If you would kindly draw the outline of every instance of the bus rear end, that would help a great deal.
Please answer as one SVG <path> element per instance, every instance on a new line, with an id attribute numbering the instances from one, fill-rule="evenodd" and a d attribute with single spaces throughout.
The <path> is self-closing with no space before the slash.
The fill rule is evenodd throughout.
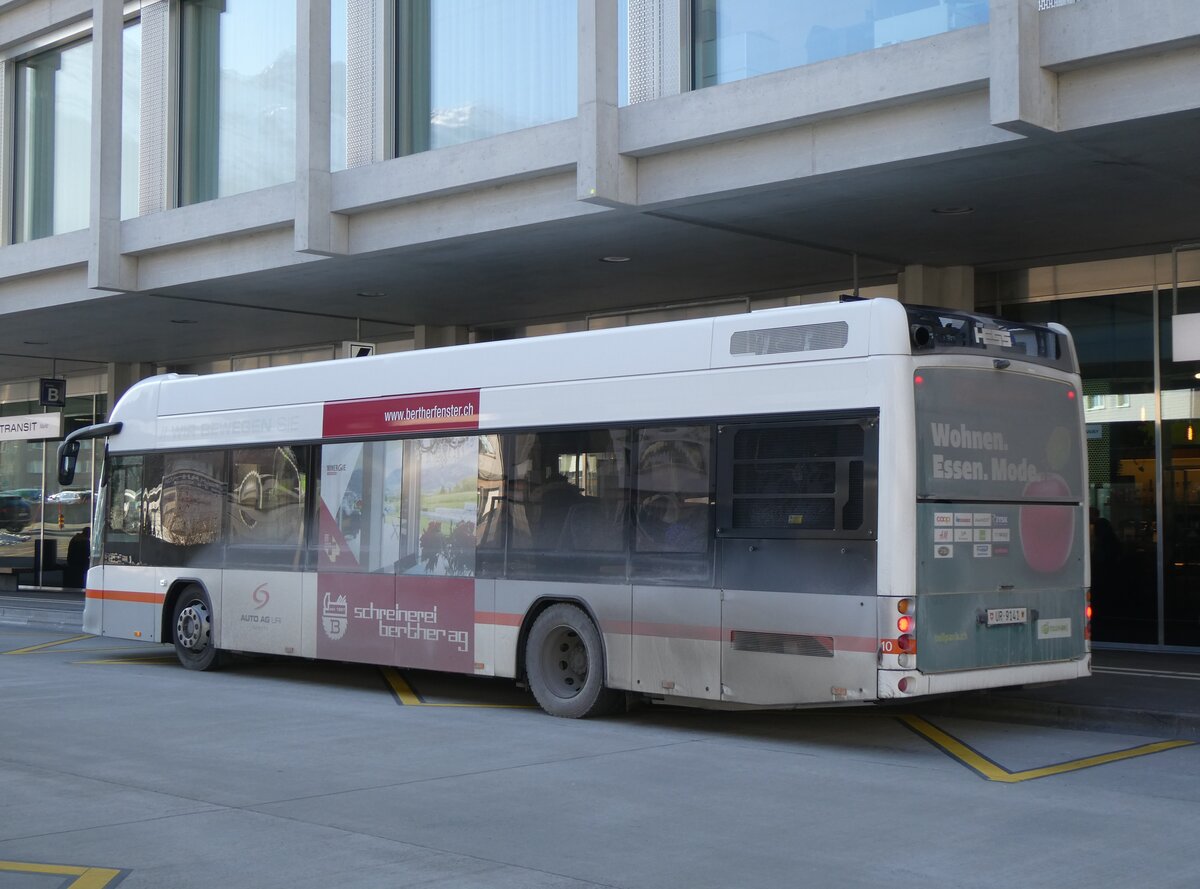
<path id="1" fill-rule="evenodd" d="M 888 602 L 884 616 L 893 637 L 884 641 L 880 697 L 936 693 L 1072 678 L 1089 674 L 1088 537 L 1085 460 L 1080 385 L 1069 335 L 1062 328 L 1030 328 L 970 315 L 926 314 L 911 310 L 914 354 L 913 388 L 917 459 L 915 517 L 916 597 Z"/>

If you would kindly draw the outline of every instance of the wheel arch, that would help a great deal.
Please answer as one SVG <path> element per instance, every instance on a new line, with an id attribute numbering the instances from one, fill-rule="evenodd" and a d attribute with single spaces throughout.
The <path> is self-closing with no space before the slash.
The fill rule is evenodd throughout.
<path id="1" fill-rule="evenodd" d="M 160 620 L 160 636 L 159 641 L 165 643 L 175 643 L 174 611 L 177 601 L 184 590 L 190 586 L 197 586 L 212 600 L 211 594 L 205 584 L 197 578 L 181 577 L 174 580 L 169 587 L 163 602 Z"/>

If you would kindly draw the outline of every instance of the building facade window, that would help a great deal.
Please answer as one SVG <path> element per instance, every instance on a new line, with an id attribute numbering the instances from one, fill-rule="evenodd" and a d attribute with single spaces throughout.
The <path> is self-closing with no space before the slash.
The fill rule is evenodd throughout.
<path id="1" fill-rule="evenodd" d="M 126 24 L 123 34 L 122 89 L 122 113 L 121 117 L 122 135 L 121 166 L 121 219 L 136 217 L 139 212 L 139 172 L 141 104 L 141 25 L 139 20 Z"/>
<path id="2" fill-rule="evenodd" d="M 509 0 L 503 4 L 485 0 L 398 0 L 396 10 L 397 46 L 397 95 L 396 156 L 402 156 L 453 145 L 577 116 L 577 4 L 550 0 Z"/>
<path id="3" fill-rule="evenodd" d="M 180 44 L 179 205 L 186 205 L 292 181 L 295 175 L 296 91 L 296 8 L 294 0 L 185 0 L 181 7 Z"/>
<path id="4" fill-rule="evenodd" d="M 988 0 L 693 0 L 693 88 L 702 88 L 865 51 L 988 22 Z"/>
<path id="5" fill-rule="evenodd" d="M 14 159 L 13 242 L 22 242 L 85 228 L 89 225 L 90 187 L 92 46 L 89 40 L 38 54 L 16 64 L 16 101 Z"/>

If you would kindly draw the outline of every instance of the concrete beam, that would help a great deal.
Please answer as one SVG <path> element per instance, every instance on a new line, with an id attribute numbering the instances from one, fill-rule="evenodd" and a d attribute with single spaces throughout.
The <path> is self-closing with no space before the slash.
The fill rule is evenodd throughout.
<path id="1" fill-rule="evenodd" d="M 1036 0 L 992 0 L 990 10 L 990 109 L 992 125 L 1026 136 L 1058 131 L 1058 82 L 1056 73 L 1042 68 L 1040 47 L 1041 19 Z"/>
<path id="2" fill-rule="evenodd" d="M 330 62 L 331 20 L 329 3 L 324 0 L 297 0 L 297 25 L 296 168 L 295 249 L 300 252 L 322 255 L 345 254 L 347 247 L 347 226 L 345 217 L 331 213 L 332 185 L 330 168 L 331 108 Z"/>
<path id="3" fill-rule="evenodd" d="M 636 203 L 636 160 L 620 155 L 618 131 L 618 41 L 616 0 L 578 0 L 578 121 L 577 198 L 581 200 L 606 206 L 626 206 Z"/>

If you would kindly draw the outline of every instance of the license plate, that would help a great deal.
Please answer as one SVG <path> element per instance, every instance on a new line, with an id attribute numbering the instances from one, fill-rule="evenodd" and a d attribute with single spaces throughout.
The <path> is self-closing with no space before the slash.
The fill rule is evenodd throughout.
<path id="1" fill-rule="evenodd" d="M 1022 624 L 1028 622 L 1028 608 L 1000 608 L 987 610 L 987 626 Z"/>

